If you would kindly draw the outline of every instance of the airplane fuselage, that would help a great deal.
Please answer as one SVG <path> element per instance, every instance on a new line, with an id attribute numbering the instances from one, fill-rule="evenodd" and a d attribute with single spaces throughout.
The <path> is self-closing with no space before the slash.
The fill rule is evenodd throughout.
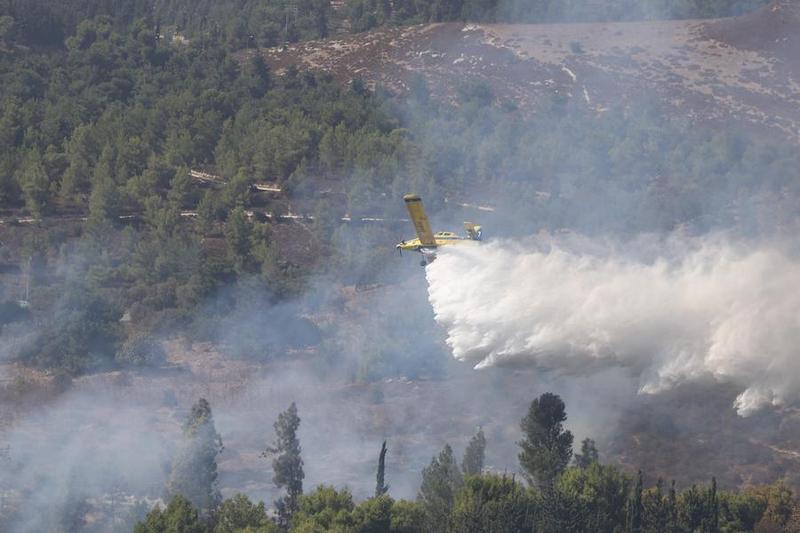
<path id="1" fill-rule="evenodd" d="M 438 247 L 448 245 L 469 243 L 475 243 L 479 242 L 471 238 L 458 235 L 452 232 L 439 232 L 434 234 L 434 244 L 425 245 L 417 238 L 402 241 L 396 247 L 399 249 L 407 251 L 420 251 L 424 253 L 427 251 L 433 252 Z"/>

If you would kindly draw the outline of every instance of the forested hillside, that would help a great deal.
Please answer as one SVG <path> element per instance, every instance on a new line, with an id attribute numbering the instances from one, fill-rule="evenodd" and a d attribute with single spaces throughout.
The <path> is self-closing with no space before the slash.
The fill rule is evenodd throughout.
<path id="1" fill-rule="evenodd" d="M 368 397 L 370 422 L 357 421 L 359 428 L 402 426 L 419 416 L 425 429 L 451 423 L 447 412 L 418 414 L 404 404 L 396 420 L 384 421 L 382 384 L 402 379 L 412 400 L 421 392 L 409 379 L 444 380 L 447 348 L 427 306 L 420 313 L 414 299 L 424 292 L 424 274 L 404 269 L 392 246 L 410 233 L 400 198 L 410 190 L 422 195 L 437 229 L 476 215 L 498 237 L 528 236 L 540 231 L 625 240 L 651 233 L 793 234 L 800 211 L 799 156 L 794 139 L 670 116 L 646 91 L 601 109 L 582 104 L 582 93 L 557 92 L 525 109 L 486 81 L 459 77 L 447 99 L 422 75 L 413 76 L 402 94 L 356 74 L 342 78 L 308 64 L 282 64 L 274 70 L 264 58 L 303 48 L 298 43 L 344 31 L 434 21 L 543 22 L 728 16 L 758 7 L 763 1 L 709 2 L 433 2 L 352 0 L 337 10 L 324 0 L 155 0 L 0 0 L 0 359 L 0 398 L 14 415 L 0 417 L 0 439 L 30 412 L 40 413 L 86 388 L 92 405 L 96 387 L 117 396 L 95 420 L 64 428 L 41 420 L 19 440 L 59 440 L 125 418 L 116 411 L 134 387 L 158 404 L 131 433 L 181 419 L 177 449 L 143 450 L 166 481 L 148 479 L 129 491 L 112 463 L 83 486 L 84 463 L 67 461 L 51 476 L 52 452 L 5 451 L 13 460 L 1 463 L 0 522 L 24 531 L 95 531 L 94 511 L 118 527 L 118 493 L 133 511 L 124 526 L 142 531 L 665 531 L 761 531 L 776 531 L 797 525 L 796 501 L 783 483 L 731 491 L 708 487 L 676 487 L 601 463 L 592 441 L 574 457 L 563 404 L 545 395 L 554 411 L 544 416 L 536 403 L 522 422 L 520 467 L 527 479 L 490 471 L 483 463 L 484 432 L 475 436 L 461 466 L 448 445 L 422 473 L 418 501 L 395 500 L 380 467 L 375 497 L 357 503 L 347 489 L 325 486 L 303 494 L 297 408 L 279 415 L 274 442 L 258 453 L 230 450 L 235 460 L 272 462 L 275 484 L 287 494 L 271 509 L 241 496 L 224 499 L 217 478 L 217 457 L 224 449 L 207 401 L 185 402 L 191 391 L 216 389 L 211 374 L 228 372 L 223 361 L 199 356 L 203 342 L 220 348 L 220 359 L 249 362 L 235 370 L 244 375 L 270 375 L 278 364 L 307 363 L 318 377 L 345 376 L 336 394 Z M 122 432 L 101 443 L 124 450 L 130 434 Z M 236 488 L 252 485 L 247 473 L 236 472 Z M 241 392 L 233 382 L 220 395 L 229 400 Z M 758 479 L 779 479 L 787 469 L 783 465 Z M 560 448 L 548 448 L 547 430 L 557 434 Z M 232 416 L 226 429 L 241 437 Z M 512 448 L 517 438 L 497 430 Z M 385 284 L 394 290 L 368 299 Z"/>
<path id="2" fill-rule="evenodd" d="M 513 23 L 581 22 L 649 20 L 656 19 L 683 19 L 725 17 L 741 14 L 767 4 L 769 0 L 744 0 L 722 1 L 694 0 L 687 1 L 665 0 L 637 0 L 585 1 L 570 2 L 557 0 L 438 0 L 431 2 L 423 0 L 405 0 L 393 2 L 374 0 L 349 0 L 347 4 L 352 27 L 356 31 L 363 31 L 379 25 L 458 21 Z"/>
<path id="3" fill-rule="evenodd" d="M 159 323 L 152 311 L 194 308 L 214 287 L 236 275 L 264 272 L 283 280 L 273 287 L 274 293 L 291 292 L 299 273 L 311 271 L 316 259 L 308 256 L 300 263 L 280 266 L 269 244 L 269 227 L 248 221 L 242 209 L 251 205 L 250 186 L 261 179 L 288 185 L 288 179 L 317 158 L 319 142 L 329 130 L 348 128 L 360 139 L 390 139 L 397 122 L 381 110 L 381 100 L 306 73 L 273 80 L 262 63 L 239 66 L 212 42 L 201 42 L 186 48 L 161 45 L 152 30 L 140 24 L 127 33 L 118 33 L 109 19 L 103 17 L 82 23 L 64 51 L 41 55 L 19 51 L 3 54 L 3 110 L 2 203 L 8 213 L 21 208 L 38 218 L 76 211 L 88 217 L 80 239 L 66 246 L 61 228 L 34 231 L 25 247 L 33 285 L 33 314 L 54 312 L 48 292 L 36 288 L 53 284 L 48 266 L 76 262 L 79 270 L 55 281 L 56 286 L 86 297 L 93 294 L 104 302 L 92 318 L 85 316 L 86 302 L 65 303 L 67 316 L 75 316 L 78 339 L 65 329 L 46 335 L 54 352 L 36 342 L 22 355 L 46 366 L 64 366 L 78 371 L 99 353 L 112 354 L 111 344 L 117 337 L 111 324 L 129 307 L 135 322 Z M 216 163 L 228 182 L 221 189 L 203 192 L 190 182 L 189 168 Z M 379 169 L 372 159 L 393 158 L 402 137 L 395 142 L 385 142 L 360 159 L 364 168 Z M 213 250 L 201 245 L 201 238 L 218 233 L 230 246 L 215 262 Z M 130 214 L 143 215 L 143 224 L 123 228 L 119 217 Z M 196 223 L 188 223 L 180 212 L 188 208 L 196 209 Z M 83 320 L 90 320 L 97 327 L 83 328 Z M 216 225 L 228 219 L 224 232 Z M 37 305 L 39 293 L 46 299 Z"/>
<path id="4" fill-rule="evenodd" d="M 293 69 L 276 77 L 259 58 L 236 61 L 221 34 L 201 32 L 186 45 L 160 39 L 153 18 L 141 18 L 126 26 L 118 16 L 82 20 L 61 47 L 40 52 L 23 47 L 10 32 L 0 59 L 0 145 L 0 198 L 7 215 L 52 218 L 72 213 L 87 219 L 80 227 L 56 226 L 11 233 L 5 260 L 27 274 L 33 317 L 48 333 L 31 337 L 14 356 L 44 368 L 61 368 L 76 373 L 149 357 L 135 356 L 141 337 L 179 325 L 199 324 L 225 310 L 210 308 L 202 303 L 230 284 L 257 276 L 275 299 L 298 294 L 312 273 L 335 272 L 347 282 L 376 282 L 396 229 L 365 230 L 339 225 L 343 215 L 400 216 L 402 207 L 395 199 L 412 189 L 432 199 L 428 206 L 436 214 L 444 197 L 488 190 L 506 206 L 494 222 L 498 231 L 531 232 L 543 227 L 628 233 L 670 229 L 688 223 L 700 230 L 735 225 L 748 232 L 769 221 L 738 209 L 743 196 L 795 198 L 796 181 L 785 169 L 799 166 L 794 147 L 743 132 L 716 132 L 662 116 L 647 100 L 630 101 L 599 116 L 567 99 L 553 99 L 530 118 L 496 97 L 491 86 L 463 81 L 457 103 L 434 101 L 424 80 L 418 79 L 409 99 L 402 104 L 379 89 L 370 92 L 357 78 L 346 86 L 323 74 Z M 311 232 L 285 229 L 264 218 L 287 211 L 289 201 L 317 217 Z M 210 189 L 189 177 L 198 168 L 221 177 Z M 284 188 L 277 198 L 252 188 L 261 182 Z M 10 321 L 28 315 L 15 311 L 11 293 L 6 295 Z M 113 326 L 123 315 L 131 317 L 130 328 Z M 311 247 L 298 255 L 297 240 Z M 791 217 L 793 212 L 775 212 L 769 216 Z"/>
<path id="5" fill-rule="evenodd" d="M 258 46 L 272 46 L 286 42 L 327 36 L 336 23 L 336 15 L 326 0 L 278 1 L 262 2 L 254 0 L 201 1 L 173 0 L 72 0 L 64 2 L 45 0 L 4 0 L 0 5 L 0 14 L 14 18 L 14 25 L 4 30 L 22 43 L 55 47 L 62 46 L 65 39 L 74 33 L 80 22 L 99 16 L 110 16 L 116 29 L 124 31 L 138 19 L 143 19 L 161 36 L 169 38 L 176 36 L 189 39 L 209 34 L 220 43 L 236 48 Z"/>
<path id="6" fill-rule="evenodd" d="M 112 16 L 117 28 L 125 28 L 141 17 L 153 23 L 160 34 L 172 36 L 176 34 L 189 38 L 209 33 L 230 47 L 274 46 L 285 43 L 328 36 L 342 26 L 345 18 L 353 31 L 363 31 L 377 26 L 456 21 L 524 23 L 707 18 L 739 15 L 766 4 L 768 0 L 738 0 L 727 2 L 704 0 L 684 1 L 676 0 L 563 2 L 555 0 L 442 0 L 433 1 L 405 0 L 395 2 L 372 0 L 348 0 L 342 10 L 336 10 L 328 0 L 272 0 L 265 2 L 254 0 L 191 1 L 185 0 L 72 0 L 61 2 L 46 0 L 4 0 L 0 5 L 0 13 L 12 17 L 15 22 L 13 28 L 1 27 L 0 31 L 10 32 L 20 41 L 35 45 L 58 46 L 74 32 L 80 22 L 101 15 Z"/>

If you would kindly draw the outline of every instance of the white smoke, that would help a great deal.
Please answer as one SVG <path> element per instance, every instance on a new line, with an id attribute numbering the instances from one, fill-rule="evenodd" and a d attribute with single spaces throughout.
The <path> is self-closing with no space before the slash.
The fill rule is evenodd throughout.
<path id="1" fill-rule="evenodd" d="M 655 393 L 685 381 L 711 378 L 739 385 L 743 390 L 734 403 L 742 416 L 768 404 L 781 405 L 800 397 L 800 262 L 779 246 L 764 246 L 754 249 L 719 238 L 685 242 L 677 253 L 675 240 L 664 242 L 660 257 L 641 260 L 597 244 L 591 253 L 572 252 L 564 241 L 543 243 L 541 238 L 524 244 L 503 241 L 446 250 L 427 269 L 430 299 L 437 321 L 447 329 L 447 341 L 455 358 L 475 363 L 477 368 L 498 365 L 530 365 L 567 374 L 587 374 L 611 367 L 626 367 L 639 381 L 640 392 Z"/>

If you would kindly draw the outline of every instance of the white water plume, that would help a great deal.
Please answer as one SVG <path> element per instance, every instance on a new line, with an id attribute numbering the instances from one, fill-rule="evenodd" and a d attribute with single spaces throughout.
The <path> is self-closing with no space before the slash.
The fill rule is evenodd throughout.
<path id="1" fill-rule="evenodd" d="M 739 414 L 746 415 L 767 404 L 778 405 L 797 400 L 800 395 L 800 261 L 778 246 L 747 247 L 719 238 L 682 242 L 677 253 L 675 239 L 663 243 L 659 257 L 639 261 L 610 247 L 594 246 L 591 253 L 576 252 L 565 243 L 495 241 L 481 246 L 448 248 L 427 269 L 430 299 L 437 321 L 447 330 L 447 341 L 455 358 L 475 363 L 477 368 L 499 365 L 531 365 L 567 374 L 585 374 L 616 366 L 628 368 L 639 381 L 641 392 L 656 393 L 688 380 L 709 379 L 737 384 L 743 391 L 734 402 Z"/>

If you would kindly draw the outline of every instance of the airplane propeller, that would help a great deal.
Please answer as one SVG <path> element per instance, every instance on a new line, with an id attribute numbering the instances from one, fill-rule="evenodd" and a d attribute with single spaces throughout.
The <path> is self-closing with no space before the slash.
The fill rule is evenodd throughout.
<path id="1" fill-rule="evenodd" d="M 405 244 L 405 239 L 399 238 L 398 237 L 396 234 L 394 242 L 400 244 Z M 398 251 L 400 255 L 401 257 L 402 255 L 402 248 L 397 247 L 397 244 L 396 246 Z"/>

